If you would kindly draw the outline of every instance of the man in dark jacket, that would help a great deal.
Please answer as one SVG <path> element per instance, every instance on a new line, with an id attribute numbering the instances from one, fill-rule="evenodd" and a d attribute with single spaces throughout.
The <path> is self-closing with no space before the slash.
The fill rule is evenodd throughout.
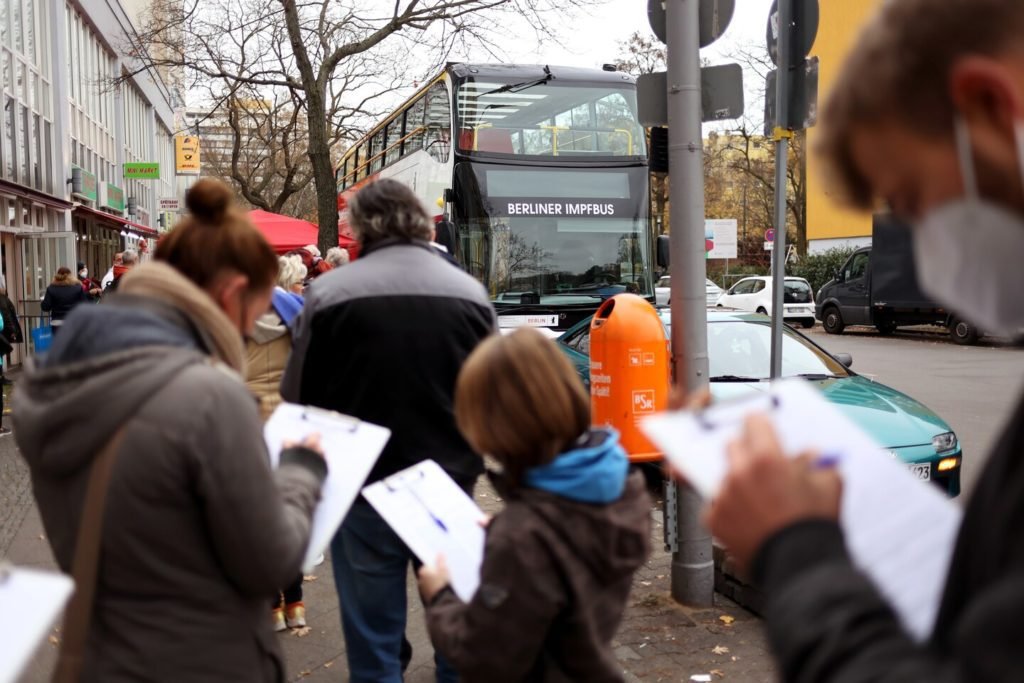
<path id="1" fill-rule="evenodd" d="M 924 290 L 993 334 L 1024 329 L 1024 272 L 1019 263 L 1024 244 L 1024 5 L 1020 0 L 890 0 L 862 34 L 823 111 L 821 150 L 850 201 L 868 210 L 883 200 L 896 214 L 912 223 L 919 276 Z M 1024 681 L 1024 631 L 1018 626 L 1024 607 L 1024 407 L 1022 403 L 989 459 L 966 509 L 932 636 L 925 644 L 913 642 L 878 589 L 851 563 L 837 519 L 841 494 L 839 479 L 804 461 L 785 459 L 768 420 L 752 417 L 742 438 L 731 446 L 732 468 L 707 518 L 712 531 L 744 563 L 752 564 L 754 578 L 767 593 L 766 628 L 784 680 L 806 682 L 839 681 Z"/>
<path id="2" fill-rule="evenodd" d="M 362 250 L 359 260 L 318 277 L 306 291 L 306 303 L 293 332 L 294 346 L 280 392 L 285 400 L 332 409 L 389 428 L 393 435 L 367 480 L 368 484 L 428 458 L 434 460 L 468 492 L 483 469 L 481 459 L 473 453 L 455 425 L 452 406 L 456 378 L 463 362 L 480 341 L 496 330 L 495 314 L 482 284 L 439 258 L 430 245 L 432 220 L 411 190 L 400 182 L 384 179 L 365 187 L 349 203 L 349 220 L 358 233 Z M 350 674 L 353 682 L 401 683 L 402 653 L 406 616 L 406 581 L 412 554 L 376 512 L 361 498 L 349 513 L 332 546 L 335 581 L 339 594 Z M 438 680 L 454 680 L 454 673 L 439 660 Z"/>

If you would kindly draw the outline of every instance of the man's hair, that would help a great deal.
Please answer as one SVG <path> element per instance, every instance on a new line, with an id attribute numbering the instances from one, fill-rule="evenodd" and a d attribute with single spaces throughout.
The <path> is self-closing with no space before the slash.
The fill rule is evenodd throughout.
<path id="1" fill-rule="evenodd" d="M 333 268 L 339 267 L 350 262 L 350 257 L 348 252 L 340 247 L 333 247 L 328 250 L 324 260 Z"/>
<path id="2" fill-rule="evenodd" d="M 569 449 L 590 425 L 590 400 L 572 364 L 553 342 L 534 329 L 524 328 L 506 336 L 493 336 L 482 342 L 466 361 L 457 380 L 455 400 L 455 415 L 458 427 L 472 448 L 479 453 L 492 456 L 500 462 L 511 487 L 518 487 L 526 470 L 550 462 L 559 454 Z"/>
<path id="3" fill-rule="evenodd" d="M 296 255 L 278 257 L 279 267 L 277 285 L 286 290 L 290 289 L 293 285 L 301 283 L 304 281 L 307 275 L 307 269 L 300 257 Z"/>
<path id="4" fill-rule="evenodd" d="M 385 178 L 372 183 L 359 191 L 348 203 L 349 220 L 358 238 L 365 246 L 388 239 L 430 241 L 433 233 L 432 220 L 422 203 L 408 186 L 398 181 Z"/>
<path id="5" fill-rule="evenodd" d="M 122 252 L 122 265 L 126 266 L 135 265 L 138 263 L 139 253 L 135 250 L 130 248 Z"/>
<path id="6" fill-rule="evenodd" d="M 854 163 L 851 148 L 852 133 L 859 128 L 898 123 L 920 135 L 936 137 L 950 135 L 953 129 L 954 107 L 950 91 L 950 77 L 956 62 L 968 55 L 996 56 L 1024 48 L 1024 0 L 887 0 L 861 32 L 822 109 L 821 136 L 817 148 L 842 198 L 859 208 L 872 208 L 874 199 L 872 189 Z"/>

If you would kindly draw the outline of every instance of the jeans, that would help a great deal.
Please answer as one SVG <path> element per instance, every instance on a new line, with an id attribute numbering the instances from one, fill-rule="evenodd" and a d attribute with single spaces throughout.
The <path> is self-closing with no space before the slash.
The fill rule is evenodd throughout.
<path id="1" fill-rule="evenodd" d="M 331 545 L 334 578 L 340 601 L 351 683 L 403 683 L 403 659 L 407 662 L 411 653 L 404 638 L 407 616 L 407 576 L 410 563 L 419 564 L 409 549 L 370 505 L 360 500 L 352 507 Z M 457 674 L 439 653 L 435 653 L 437 683 L 455 683 L 458 679 Z"/>

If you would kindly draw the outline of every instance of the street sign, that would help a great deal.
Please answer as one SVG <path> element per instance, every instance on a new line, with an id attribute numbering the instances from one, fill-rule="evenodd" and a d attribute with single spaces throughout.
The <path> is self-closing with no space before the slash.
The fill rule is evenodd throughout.
<path id="1" fill-rule="evenodd" d="M 742 117 L 745 108 L 742 69 L 737 63 L 716 66 L 702 67 L 701 72 L 702 110 L 702 122 L 709 122 Z M 638 114 L 640 122 L 645 127 L 668 126 L 668 92 L 667 73 L 663 71 L 640 75 L 637 80 Z"/>
<path id="2" fill-rule="evenodd" d="M 706 255 L 707 259 L 736 259 L 738 255 L 738 246 L 737 231 L 738 223 L 736 219 L 705 219 L 705 225 Z"/>
<path id="3" fill-rule="evenodd" d="M 769 228 L 765 230 L 764 240 L 767 242 L 773 242 L 775 237 L 775 232 L 774 228 Z"/>
<path id="4" fill-rule="evenodd" d="M 763 247 L 764 251 L 773 251 L 774 245 L 774 241 L 765 241 Z"/>
<path id="5" fill-rule="evenodd" d="M 777 121 L 777 102 L 774 94 L 777 87 L 778 70 L 774 70 L 768 73 L 766 80 L 765 115 L 765 135 L 771 137 L 776 126 L 791 130 L 803 130 L 816 125 L 819 75 L 819 57 L 811 57 L 798 67 L 789 69 L 789 76 L 787 80 L 788 104 L 787 121 Z"/>
<path id="6" fill-rule="evenodd" d="M 169 198 L 159 198 L 159 208 L 161 212 L 176 212 L 180 210 L 180 199 L 176 197 Z"/>
<path id="7" fill-rule="evenodd" d="M 818 0 L 790 0 L 792 4 L 792 14 L 790 39 L 787 62 L 788 66 L 795 67 L 799 66 L 809 54 L 815 41 L 819 25 L 819 9 Z M 778 52 L 779 25 L 778 18 L 778 0 L 773 0 L 769 15 L 766 36 L 767 47 L 769 55 L 776 65 L 780 64 Z"/>
<path id="8" fill-rule="evenodd" d="M 184 135 L 179 135 L 175 137 L 175 170 L 177 175 L 200 175 L 200 145 L 198 136 Z"/>
<path id="9" fill-rule="evenodd" d="M 160 179 L 160 174 L 159 163 L 153 162 L 130 162 L 123 165 L 124 175 L 124 179 Z"/>
<path id="10" fill-rule="evenodd" d="M 699 0 L 699 22 L 700 48 L 707 47 L 713 43 L 723 34 L 730 24 L 735 8 L 735 0 Z M 657 38 L 663 42 L 667 41 L 665 0 L 648 0 L 647 14 L 651 28 Z"/>

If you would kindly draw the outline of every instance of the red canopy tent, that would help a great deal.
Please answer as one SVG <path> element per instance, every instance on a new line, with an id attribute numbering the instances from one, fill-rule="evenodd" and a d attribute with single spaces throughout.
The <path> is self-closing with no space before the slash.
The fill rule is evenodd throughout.
<path id="1" fill-rule="evenodd" d="M 304 220 L 276 214 L 257 209 L 249 211 L 249 217 L 256 228 L 262 232 L 277 253 L 281 254 L 313 244 L 317 244 L 318 230 L 317 225 Z M 349 251 L 352 257 L 356 242 L 347 236 L 339 235 L 339 246 Z"/>

